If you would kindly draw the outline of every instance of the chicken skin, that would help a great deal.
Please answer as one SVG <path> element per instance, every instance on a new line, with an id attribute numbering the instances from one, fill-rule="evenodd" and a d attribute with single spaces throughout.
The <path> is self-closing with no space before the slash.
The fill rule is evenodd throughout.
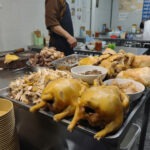
<path id="1" fill-rule="evenodd" d="M 97 62 L 99 58 L 98 56 L 91 56 L 83 58 L 79 61 L 78 65 L 94 65 L 96 62 L 97 64 Z"/>
<path id="2" fill-rule="evenodd" d="M 82 81 L 76 79 L 72 79 L 61 78 L 57 79 L 48 83 L 48 84 L 43 91 L 42 94 L 41 99 L 42 97 L 42 102 L 30 108 L 30 111 L 33 112 L 48 104 L 51 111 L 55 113 L 54 118 L 55 121 L 58 121 L 62 119 L 67 116 L 70 116 L 74 114 L 75 108 L 79 98 L 83 92 L 88 86 L 88 84 Z"/>
<path id="3" fill-rule="evenodd" d="M 119 52 L 119 53 L 112 55 L 108 58 L 104 60 L 100 63 L 100 66 L 102 66 L 108 69 L 108 73 L 109 77 L 115 77 L 120 71 L 125 70 L 131 67 L 131 63 L 132 63 L 134 59 L 134 55 L 131 53 L 126 53 L 122 51 Z"/>
<path id="4" fill-rule="evenodd" d="M 140 82 L 145 85 L 145 86 L 150 87 L 150 67 L 144 67 L 142 68 L 138 68 L 128 69 L 124 71 L 122 71 L 116 76 L 119 78 L 127 78 L 132 79 L 136 81 Z"/>
<path id="5" fill-rule="evenodd" d="M 97 126 L 102 128 L 102 130 L 101 130 L 95 134 L 94 138 L 98 140 L 102 138 L 113 131 L 115 131 L 120 128 L 123 122 L 124 116 L 124 114 L 128 111 L 129 105 L 129 100 L 128 96 L 120 91 L 118 87 L 114 86 L 106 86 L 102 85 L 104 86 L 94 86 L 88 89 L 83 93 L 79 102 L 76 108 L 76 110 L 73 118 L 68 128 L 69 131 L 72 131 L 75 126 L 79 120 L 83 119 L 88 121 L 90 125 L 95 127 Z"/>
<path id="6" fill-rule="evenodd" d="M 138 55 L 140 56 L 135 56 L 134 61 L 132 63 L 132 67 L 135 68 L 149 67 L 150 67 L 150 56 L 148 55 Z"/>

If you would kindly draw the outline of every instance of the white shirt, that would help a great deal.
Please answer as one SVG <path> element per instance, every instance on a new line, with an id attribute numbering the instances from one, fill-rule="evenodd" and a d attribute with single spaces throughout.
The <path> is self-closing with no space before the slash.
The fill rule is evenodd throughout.
<path id="1" fill-rule="evenodd" d="M 146 40 L 150 40 L 150 20 L 146 20 L 148 21 L 145 21 L 144 26 L 143 39 Z"/>

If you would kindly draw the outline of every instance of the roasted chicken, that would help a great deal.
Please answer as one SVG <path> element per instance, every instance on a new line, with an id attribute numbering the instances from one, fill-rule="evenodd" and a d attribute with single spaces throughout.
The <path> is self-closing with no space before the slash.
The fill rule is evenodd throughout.
<path id="1" fill-rule="evenodd" d="M 101 60 L 100 66 L 102 66 L 108 69 L 108 75 L 111 77 L 115 77 L 120 71 L 125 70 L 131 67 L 131 63 L 132 63 L 134 59 L 134 55 L 130 53 L 125 53 L 122 51 L 119 52 L 119 53 L 111 55 L 110 57 L 102 61 Z"/>
<path id="2" fill-rule="evenodd" d="M 96 126 L 103 128 L 98 132 L 96 133 L 94 137 L 98 140 L 110 133 L 120 128 L 123 122 L 124 116 L 124 114 L 128 111 L 129 105 L 129 99 L 127 95 L 121 92 L 118 87 L 114 86 L 107 86 L 101 85 L 103 86 L 94 86 L 88 89 L 83 93 L 77 106 L 75 112 L 74 116 L 71 122 L 68 127 L 68 130 L 71 132 L 79 120 L 84 119 L 82 120 L 87 120 L 91 126 L 98 127 Z"/>
<path id="3" fill-rule="evenodd" d="M 48 84 L 44 89 L 41 96 L 42 100 L 40 103 L 30 108 L 30 111 L 33 112 L 43 107 L 48 104 L 51 111 L 55 113 L 54 118 L 55 121 L 58 121 L 62 119 L 67 116 L 72 116 L 74 113 L 79 98 L 86 88 L 88 88 L 88 84 L 82 81 L 75 79 L 70 79 L 60 78 L 58 79 L 57 79 L 48 83 Z"/>
<path id="4" fill-rule="evenodd" d="M 117 77 L 122 78 L 129 78 L 134 80 L 140 82 L 146 86 L 150 86 L 150 67 L 144 67 L 142 68 L 128 69 L 124 71 L 121 71 L 117 76 Z"/>
<path id="5" fill-rule="evenodd" d="M 83 58 L 80 60 L 78 64 L 81 65 L 94 65 L 96 62 L 97 64 L 97 62 L 99 58 L 98 56 L 88 56 L 90 57 Z"/>

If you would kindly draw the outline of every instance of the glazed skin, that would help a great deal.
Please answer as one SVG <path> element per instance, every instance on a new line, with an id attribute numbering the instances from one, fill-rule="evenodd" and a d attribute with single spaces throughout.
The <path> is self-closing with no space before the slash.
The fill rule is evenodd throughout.
<path id="1" fill-rule="evenodd" d="M 60 78 L 58 79 L 57 79 L 48 83 L 48 84 L 43 91 L 41 96 L 42 100 L 41 103 L 38 104 L 32 107 L 31 107 L 30 111 L 33 112 L 43 107 L 47 104 L 48 104 L 51 111 L 57 114 L 55 115 L 54 116 L 54 120 L 57 121 L 58 121 L 62 119 L 67 116 L 70 116 L 74 114 L 75 108 L 79 98 L 83 92 L 88 86 L 86 83 L 76 79 L 72 79 Z"/>
<path id="2" fill-rule="evenodd" d="M 78 65 L 94 65 L 96 62 L 97 64 L 97 62 L 99 58 L 98 56 L 88 56 L 90 57 L 83 58 L 80 60 Z"/>
<path id="3" fill-rule="evenodd" d="M 127 95 L 123 93 L 115 86 L 96 86 L 88 89 L 83 93 L 79 102 L 76 108 L 76 110 L 73 118 L 68 128 L 69 132 L 70 130 L 71 132 L 79 120 L 83 119 L 88 121 L 91 126 L 99 126 L 103 129 L 101 130 L 95 134 L 94 138 L 98 139 L 98 140 L 110 133 L 120 128 L 123 122 L 124 114 L 128 111 L 129 105 L 129 99 Z"/>

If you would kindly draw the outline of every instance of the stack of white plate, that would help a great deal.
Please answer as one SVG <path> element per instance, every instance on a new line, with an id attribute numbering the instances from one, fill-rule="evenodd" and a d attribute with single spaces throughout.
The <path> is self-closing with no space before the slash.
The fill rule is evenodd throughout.
<path id="1" fill-rule="evenodd" d="M 13 104 L 11 101 L 4 99 L 0 98 L 0 150 L 19 150 L 19 143 L 15 127 L 15 120 Z"/>

